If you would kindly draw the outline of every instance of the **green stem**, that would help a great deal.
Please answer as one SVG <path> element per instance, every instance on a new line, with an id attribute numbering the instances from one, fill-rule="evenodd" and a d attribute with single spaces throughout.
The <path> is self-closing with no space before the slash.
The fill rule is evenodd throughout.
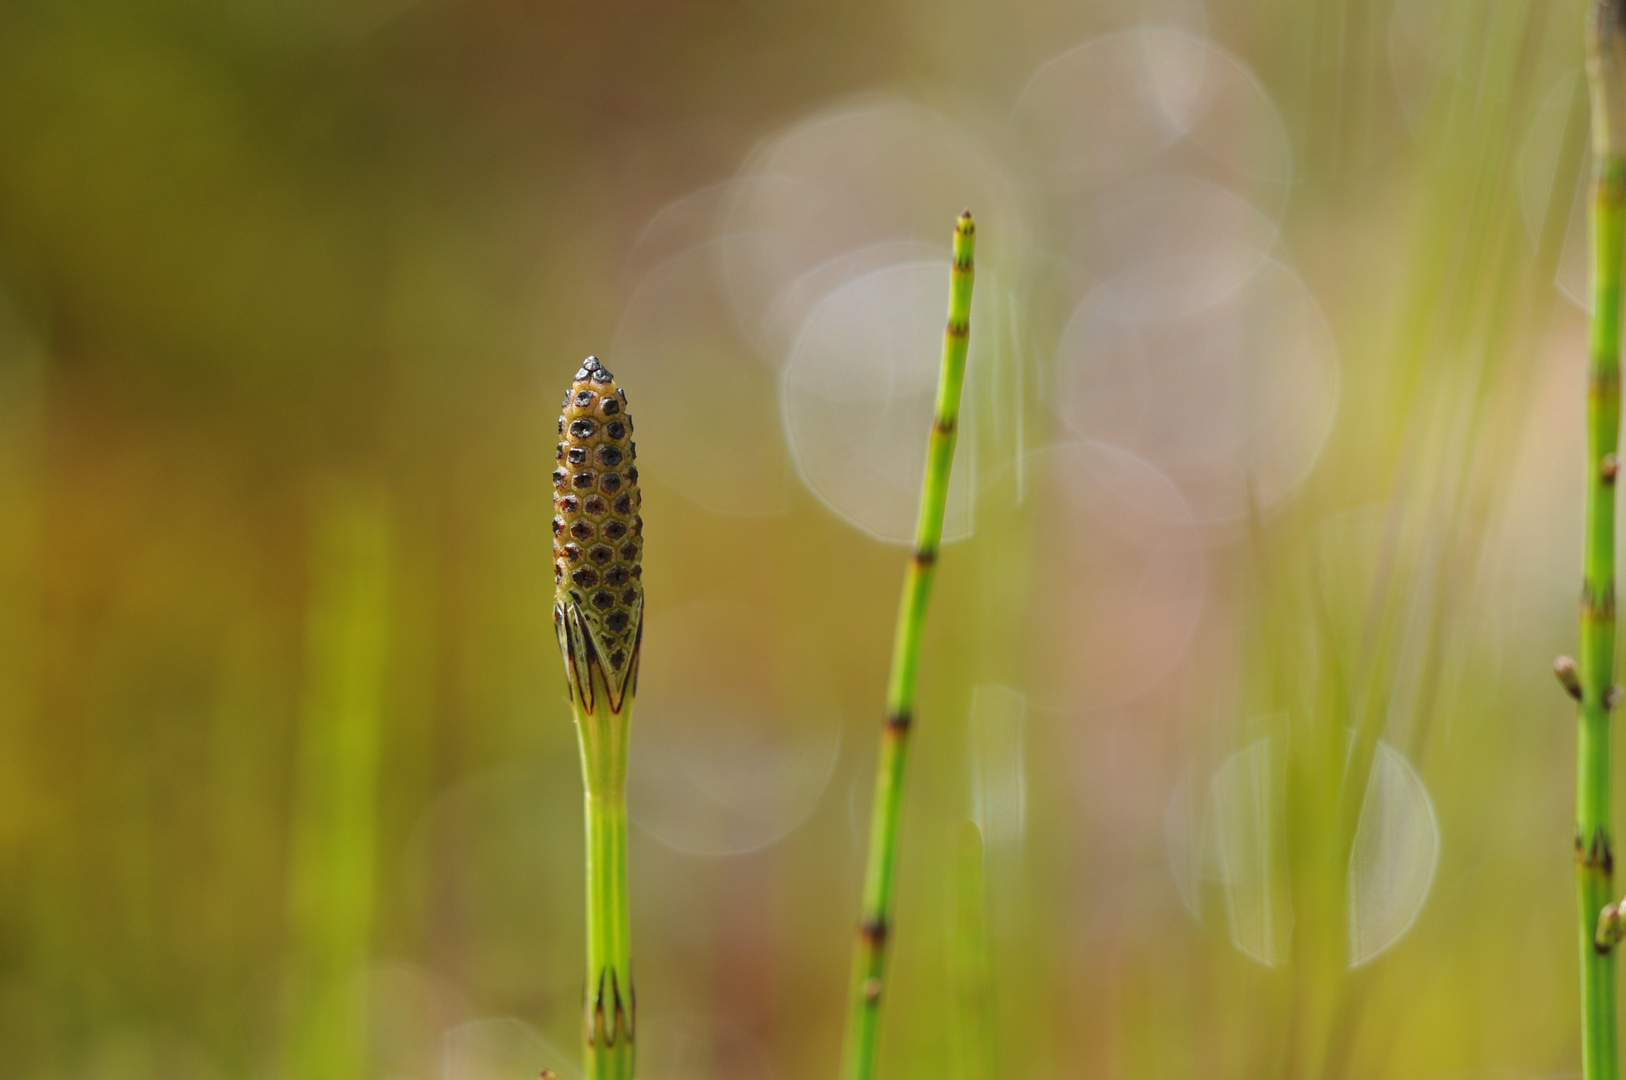
<path id="1" fill-rule="evenodd" d="M 586 1005 L 584 1011 L 588 1077 L 603 1080 L 630 1080 L 633 1076 L 634 1046 L 631 1029 L 633 1009 L 630 963 L 630 924 L 627 891 L 627 815 L 624 797 L 601 799 L 589 795 L 586 802 L 588 932 Z M 604 1039 L 595 1038 L 595 1032 L 605 1032 Z"/>
<path id="2" fill-rule="evenodd" d="M 906 759 L 915 703 L 920 646 L 942 530 L 969 336 L 975 230 L 969 210 L 960 216 L 954 237 L 950 303 L 934 419 L 931 430 L 915 547 L 907 569 L 895 632 L 884 727 L 881 740 L 858 937 L 855 952 L 842 1075 L 848 1080 L 871 1080 L 876 1071 L 880 1004 L 894 890 Z"/>
<path id="3" fill-rule="evenodd" d="M 1617 129 L 1626 119 L 1618 104 L 1626 78 L 1626 43 L 1619 0 L 1601 0 L 1593 6 L 1588 31 L 1588 69 L 1592 98 L 1595 172 L 1592 203 L 1592 317 L 1589 346 L 1587 414 L 1588 438 L 1587 497 L 1584 578 L 1580 608 L 1578 674 L 1580 697 L 1577 749 L 1576 845 L 1582 979 L 1583 1080 L 1614 1080 L 1617 1076 L 1614 949 L 1596 939 L 1601 911 L 1612 898 L 1612 844 L 1610 770 L 1610 724 L 1614 690 L 1615 642 L 1614 520 L 1620 404 L 1620 331 L 1622 255 L 1626 224 L 1626 143 Z"/>
<path id="4" fill-rule="evenodd" d="M 619 712 L 612 711 L 596 662 L 591 667 L 596 686 L 591 712 L 582 706 L 582 694 L 574 697 L 585 790 L 587 958 L 583 1013 L 586 1080 L 633 1080 L 635 1064 L 635 1005 L 630 956 L 630 912 L 627 887 L 627 814 L 625 790 L 627 739 L 633 696 L 629 691 Z"/>
<path id="5" fill-rule="evenodd" d="M 1588 394 L 1588 487 L 1584 582 L 1581 605 L 1579 675 L 1582 695 L 1579 713 L 1576 851 L 1581 922 L 1584 1080 L 1614 1080 L 1617 1074 L 1613 950 L 1596 948 L 1594 938 L 1601 908 L 1612 899 L 1612 847 L 1609 743 L 1615 643 L 1614 533 L 1614 480 L 1620 409 L 1619 371 L 1621 262 L 1626 203 L 1626 160 L 1616 153 L 1599 157 L 1593 196 L 1593 297 Z"/>

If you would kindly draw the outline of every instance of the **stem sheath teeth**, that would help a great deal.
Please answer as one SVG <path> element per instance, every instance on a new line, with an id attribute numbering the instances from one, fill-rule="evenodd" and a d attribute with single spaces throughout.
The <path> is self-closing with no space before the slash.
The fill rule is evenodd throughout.
<path id="1" fill-rule="evenodd" d="M 1600 871 L 1603 875 L 1608 876 L 1612 874 L 1613 865 L 1611 841 L 1605 829 L 1600 826 L 1592 835 L 1590 843 L 1585 843 L 1579 835 L 1576 841 L 1577 859 L 1583 868 Z"/>

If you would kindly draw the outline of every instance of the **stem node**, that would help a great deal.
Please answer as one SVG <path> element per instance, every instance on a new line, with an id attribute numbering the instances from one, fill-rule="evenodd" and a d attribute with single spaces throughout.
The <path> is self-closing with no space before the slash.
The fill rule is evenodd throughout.
<path id="1" fill-rule="evenodd" d="M 1601 872 L 1606 877 L 1612 874 L 1613 864 L 1611 843 L 1607 831 L 1603 826 L 1599 826 L 1593 834 L 1589 844 L 1578 834 L 1576 840 L 1576 855 L 1579 865 L 1585 870 Z"/>

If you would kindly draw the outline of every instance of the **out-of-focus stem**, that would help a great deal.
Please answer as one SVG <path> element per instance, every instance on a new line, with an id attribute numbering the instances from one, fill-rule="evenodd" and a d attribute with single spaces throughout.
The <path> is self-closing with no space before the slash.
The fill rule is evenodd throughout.
<path id="1" fill-rule="evenodd" d="M 289 1008 L 284 1050 L 284 1074 L 320 1080 L 355 1080 L 366 1073 L 366 1003 L 355 992 L 357 972 L 368 957 L 373 925 L 377 798 L 388 644 L 391 535 L 387 501 L 380 491 L 346 485 L 336 488 L 321 505 L 314 528 L 312 604 L 309 618 L 306 703 L 302 720 L 289 875 Z"/>
<path id="2" fill-rule="evenodd" d="M 989 951 L 986 899 L 985 853 L 982 831 L 974 821 L 963 821 L 956 838 L 955 867 L 951 926 L 950 961 L 956 1014 L 952 1022 L 955 1048 L 954 1075 L 960 1080 L 995 1080 L 996 1073 L 991 961 Z"/>
<path id="3" fill-rule="evenodd" d="M 884 726 L 881 740 L 858 937 L 855 950 L 842 1075 L 848 1080 L 870 1080 L 876 1072 L 879 1017 L 896 871 L 906 758 L 914 711 L 921 639 L 942 531 L 970 330 L 970 306 L 974 272 L 975 225 L 968 210 L 959 217 L 954 237 L 950 303 L 934 419 L 930 436 L 915 547 L 907 568 L 895 631 Z"/>
<path id="4" fill-rule="evenodd" d="M 1583 1080 L 1615 1080 L 1617 1073 L 1614 949 L 1600 945 L 1596 937 L 1601 912 L 1611 898 L 1612 840 L 1609 750 L 1615 660 L 1614 519 L 1620 401 L 1619 355 L 1623 228 L 1626 224 L 1626 140 L 1620 136 L 1626 116 L 1621 92 L 1626 85 L 1626 30 L 1622 0 L 1597 0 L 1588 25 L 1588 71 L 1592 102 L 1593 177 L 1591 226 L 1592 310 L 1589 349 L 1587 412 L 1588 441 L 1586 530 L 1577 673 L 1580 689 L 1575 850 L 1577 866 L 1582 978 Z"/>

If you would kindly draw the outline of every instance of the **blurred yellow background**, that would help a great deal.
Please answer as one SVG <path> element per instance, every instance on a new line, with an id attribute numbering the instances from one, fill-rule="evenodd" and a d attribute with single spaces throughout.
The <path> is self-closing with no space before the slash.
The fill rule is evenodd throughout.
<path id="1" fill-rule="evenodd" d="M 648 621 L 632 753 L 632 885 L 642 1073 L 649 1080 L 809 1080 L 834 1074 L 887 654 L 930 412 L 954 214 L 977 213 L 979 268 L 964 429 L 924 661 L 881 1068 L 889 1078 L 1528 1078 L 1579 1069 L 1571 839 L 1573 717 L 1548 668 L 1572 643 L 1580 557 L 1585 264 L 1580 0 L 1085 0 L 1081 3 L 584 3 L 451 0 L 9 2 L 0 9 L 0 1076 L 22 1080 L 495 1080 L 577 1068 L 582 937 L 580 777 L 551 618 L 549 488 L 558 401 L 583 355 L 597 353 L 629 391 L 646 491 Z"/>

